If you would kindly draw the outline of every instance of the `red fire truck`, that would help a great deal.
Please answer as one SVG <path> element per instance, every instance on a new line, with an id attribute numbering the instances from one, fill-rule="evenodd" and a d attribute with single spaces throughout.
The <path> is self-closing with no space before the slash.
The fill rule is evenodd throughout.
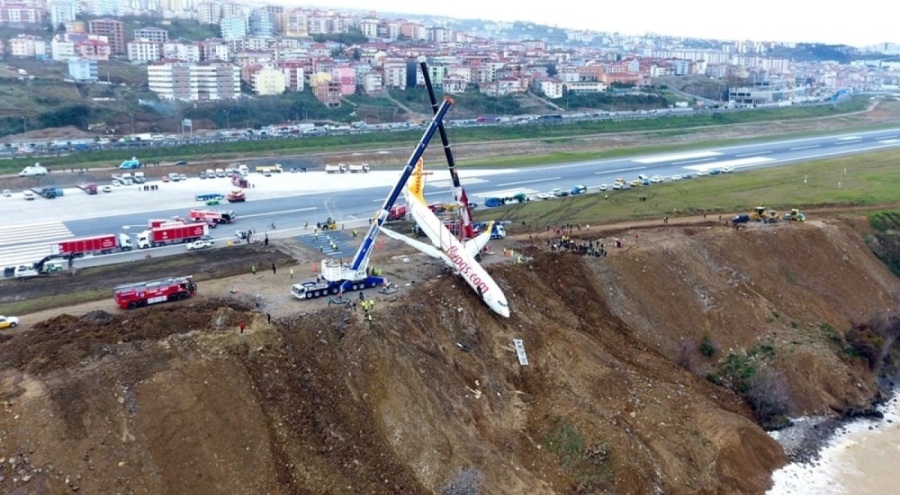
<path id="1" fill-rule="evenodd" d="M 158 303 L 185 299 L 194 295 L 197 290 L 196 284 L 192 281 L 191 276 L 184 276 L 122 285 L 115 287 L 114 292 L 116 303 L 121 309 L 132 309 Z"/>

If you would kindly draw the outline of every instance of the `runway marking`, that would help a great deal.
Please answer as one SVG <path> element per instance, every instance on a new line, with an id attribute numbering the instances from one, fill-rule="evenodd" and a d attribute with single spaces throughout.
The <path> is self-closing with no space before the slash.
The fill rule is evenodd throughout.
<path id="1" fill-rule="evenodd" d="M 496 186 L 500 187 L 504 187 L 516 185 L 526 184 L 556 180 L 562 179 L 560 177 L 553 177 L 551 178 L 547 178 L 528 180 L 515 182 L 496 184 Z"/>
<path id="2" fill-rule="evenodd" d="M 291 213 L 307 211 L 316 210 L 319 208 L 317 207 L 305 207 L 307 208 L 302 208 L 287 210 L 282 210 L 271 212 L 255 214 L 245 215 L 239 215 L 238 219 L 254 218 L 268 216 L 278 215 L 287 213 Z"/>
<path id="3" fill-rule="evenodd" d="M 806 146 L 805 146 L 790 148 L 791 151 L 795 151 L 802 150 L 811 149 L 820 147 L 820 145 L 808 145 Z"/>
<path id="4" fill-rule="evenodd" d="M 880 140 L 877 142 L 884 144 L 893 144 L 899 142 L 900 142 L 900 139 L 888 139 L 884 140 Z"/>
<path id="5" fill-rule="evenodd" d="M 5 246 L 15 244 L 20 244 L 26 242 L 32 243 L 37 241 L 62 239 L 74 237 L 70 230 L 61 222 L 49 222 L 51 223 L 29 224 L 17 226 L 0 227 L 0 246 Z"/>
<path id="6" fill-rule="evenodd" d="M 49 242 L 48 243 L 34 244 L 17 246 L 5 248 L 0 248 L 0 268 L 10 266 L 15 266 L 21 264 L 31 264 L 36 262 L 51 254 Z"/>
<path id="7" fill-rule="evenodd" d="M 425 184 L 428 186 L 438 188 L 447 188 L 453 186 L 451 178 L 446 180 L 440 180 L 430 181 L 426 180 Z M 484 183 L 488 180 L 477 178 L 467 178 L 462 186 L 464 187 L 471 184 Z"/>
<path id="8" fill-rule="evenodd" d="M 839 141 L 844 141 L 859 140 L 863 138 L 860 136 L 846 136 L 837 138 Z"/>
<path id="9" fill-rule="evenodd" d="M 658 156 L 632 160 L 633 162 L 645 164 L 651 164 L 681 160 L 687 160 L 695 158 L 700 158 L 723 155 L 721 152 L 707 151 L 701 151 L 703 152 L 684 153 Z"/>
<path id="10" fill-rule="evenodd" d="M 775 161 L 775 159 L 767 157 L 751 157 L 747 158 L 717 162 L 701 165 L 686 166 L 684 168 L 697 171 L 708 171 L 717 168 L 729 167 L 738 168 L 763 163 Z"/>
<path id="11" fill-rule="evenodd" d="M 680 161 L 676 162 L 672 162 L 672 166 L 673 165 L 679 166 L 693 163 L 697 163 L 710 161 L 716 159 L 716 157 L 708 157 L 710 158 L 705 158 L 692 160 Z"/>
<path id="12" fill-rule="evenodd" d="M 507 197 L 511 197 L 517 194 L 522 193 L 529 195 L 538 193 L 538 191 L 533 189 L 529 189 L 512 189 L 492 191 L 483 193 L 475 194 L 473 195 L 475 196 L 484 198 L 489 197 L 497 197 L 502 198 Z"/>
<path id="13" fill-rule="evenodd" d="M 631 168 L 626 168 L 610 170 L 595 172 L 596 175 L 602 175 L 623 172 L 646 169 L 648 167 L 629 167 Z"/>
<path id="14" fill-rule="evenodd" d="M 758 152 L 739 154 L 737 154 L 734 156 L 740 158 L 745 157 L 754 156 L 773 153 L 771 152 L 773 151 L 760 151 L 762 152 Z"/>

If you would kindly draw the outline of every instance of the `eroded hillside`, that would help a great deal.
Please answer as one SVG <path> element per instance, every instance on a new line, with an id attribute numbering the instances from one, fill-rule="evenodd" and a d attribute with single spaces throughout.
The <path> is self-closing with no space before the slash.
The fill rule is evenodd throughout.
<path id="1" fill-rule="evenodd" d="M 625 246 L 599 258 L 547 251 L 543 240 L 524 246 L 525 263 L 491 265 L 514 310 L 510 320 L 497 319 L 451 276 L 432 280 L 375 307 L 375 322 L 365 323 L 359 313 L 339 308 L 272 322 L 235 301 L 204 299 L 111 315 L 60 316 L 0 344 L 0 404 L 0 487 L 4 493 L 283 493 L 457 493 L 480 484 L 482 493 L 684 493 L 763 493 L 771 471 L 785 462 L 783 450 L 759 426 L 740 389 L 772 386 L 773 380 L 741 383 L 735 365 L 748 366 L 786 386 L 785 411 L 791 415 L 866 408 L 877 394 L 868 366 L 845 351 L 841 334 L 851 323 L 896 306 L 900 283 L 866 248 L 852 220 L 731 230 L 717 225 L 663 228 L 615 233 Z M 520 366 L 511 340 L 523 339 L 530 364 Z M 601 234 L 577 230 L 572 237 L 599 241 Z M 249 322 L 245 334 L 236 330 L 240 321 Z"/>

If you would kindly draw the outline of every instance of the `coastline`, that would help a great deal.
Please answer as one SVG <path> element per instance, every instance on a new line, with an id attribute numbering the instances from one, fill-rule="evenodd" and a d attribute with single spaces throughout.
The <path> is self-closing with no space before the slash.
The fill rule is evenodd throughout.
<path id="1" fill-rule="evenodd" d="M 792 462 L 772 474 L 773 486 L 766 495 L 867 495 L 876 493 L 888 486 L 900 486 L 900 471 L 895 468 L 900 459 L 900 392 L 895 389 L 884 402 L 875 408 L 883 417 L 873 415 L 850 418 L 829 418 L 815 417 L 797 419 L 793 427 L 769 434 L 782 444 Z"/>

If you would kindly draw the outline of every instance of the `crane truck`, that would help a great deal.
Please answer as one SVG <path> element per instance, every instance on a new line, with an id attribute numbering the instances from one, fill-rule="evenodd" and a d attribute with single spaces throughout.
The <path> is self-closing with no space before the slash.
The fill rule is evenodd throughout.
<path id="1" fill-rule="evenodd" d="M 314 279 L 305 281 L 292 285 L 291 292 L 296 299 L 310 299 L 323 296 L 340 294 L 352 290 L 360 290 L 386 284 L 386 279 L 377 275 L 377 270 L 368 268 L 368 261 L 375 244 L 375 238 L 380 228 L 387 219 L 393 206 L 428 144 L 453 102 L 449 97 L 445 97 L 420 141 L 410 157 L 398 181 L 390 191 L 381 208 L 377 211 L 361 244 L 350 263 L 346 264 L 332 259 L 323 260 L 321 264 L 321 275 Z"/>

